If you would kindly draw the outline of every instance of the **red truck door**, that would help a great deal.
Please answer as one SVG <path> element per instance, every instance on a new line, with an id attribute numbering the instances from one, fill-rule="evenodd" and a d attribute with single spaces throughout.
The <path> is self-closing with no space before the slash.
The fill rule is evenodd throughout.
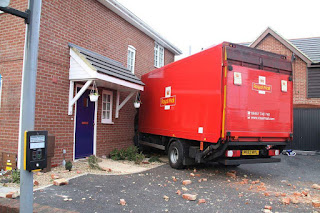
<path id="1" fill-rule="evenodd" d="M 292 132 L 292 81 L 289 80 L 289 75 L 279 73 L 260 70 L 234 65 L 232 71 L 227 71 L 226 87 L 226 109 L 225 130 L 230 134 L 236 138 L 259 138 L 260 141 L 264 138 L 282 138 L 282 141 L 289 137 Z"/>

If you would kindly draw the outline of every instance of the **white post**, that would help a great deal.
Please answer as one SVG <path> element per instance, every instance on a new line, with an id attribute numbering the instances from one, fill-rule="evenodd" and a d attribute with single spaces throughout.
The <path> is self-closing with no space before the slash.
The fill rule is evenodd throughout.
<path id="1" fill-rule="evenodd" d="M 118 118 L 119 116 L 119 112 L 120 108 L 119 110 L 120 96 L 120 92 L 121 91 L 117 90 L 116 105 L 116 109 L 115 118 Z"/>
<path id="2" fill-rule="evenodd" d="M 117 96 L 116 109 L 115 118 L 118 118 L 119 116 L 119 112 L 122 107 L 126 104 L 135 93 L 136 92 L 132 92 L 121 102 L 123 103 L 119 104 L 120 100 L 119 101 L 120 97 L 120 93 L 121 92 L 117 91 Z"/>
<path id="3" fill-rule="evenodd" d="M 71 102 L 73 98 L 74 92 L 74 81 L 70 81 L 69 96 L 68 111 L 68 115 L 72 115 L 73 113 L 73 105 L 70 105 Z"/>
<path id="4" fill-rule="evenodd" d="M 81 96 L 91 84 L 92 82 L 92 80 L 88 80 L 85 84 L 80 90 L 81 91 L 77 92 L 76 96 L 69 102 L 69 107 L 72 107 L 75 103 Z"/>

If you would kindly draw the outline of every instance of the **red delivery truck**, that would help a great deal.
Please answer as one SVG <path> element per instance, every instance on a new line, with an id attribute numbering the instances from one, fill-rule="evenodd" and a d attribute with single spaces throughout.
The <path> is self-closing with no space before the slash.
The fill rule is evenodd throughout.
<path id="1" fill-rule="evenodd" d="M 232 43 L 226 42 L 186 58 L 152 71 L 142 76 L 142 80 L 145 84 L 145 89 L 140 96 L 142 102 L 136 124 L 135 144 L 153 147 L 167 151 L 170 164 L 172 168 L 181 168 L 186 165 L 205 162 L 218 162 L 225 165 L 236 165 L 252 163 L 261 163 L 280 162 L 280 159 L 271 157 L 280 154 L 284 148 L 293 138 L 293 97 L 292 66 L 290 61 L 284 56 Z"/>

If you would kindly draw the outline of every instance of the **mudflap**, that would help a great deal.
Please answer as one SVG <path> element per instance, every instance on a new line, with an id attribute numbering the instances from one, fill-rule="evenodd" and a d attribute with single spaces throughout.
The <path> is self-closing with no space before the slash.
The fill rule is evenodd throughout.
<path id="1" fill-rule="evenodd" d="M 189 166 L 194 165 L 196 164 L 195 159 L 190 158 L 188 157 L 184 157 L 183 161 L 183 165 L 185 166 Z"/>

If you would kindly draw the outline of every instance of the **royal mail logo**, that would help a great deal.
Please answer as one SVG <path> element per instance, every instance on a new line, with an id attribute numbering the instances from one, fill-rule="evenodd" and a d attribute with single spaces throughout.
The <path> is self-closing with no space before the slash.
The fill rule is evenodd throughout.
<path id="1" fill-rule="evenodd" d="M 270 92 L 272 91 L 272 86 L 270 85 L 262 85 L 257 83 L 253 83 L 252 85 L 252 89 L 257 91 L 261 91 Z"/>
<path id="2" fill-rule="evenodd" d="M 267 92 L 271 93 L 272 91 L 272 86 L 270 85 L 266 85 L 266 77 L 264 76 L 259 76 L 259 83 L 254 83 L 253 81 L 252 86 L 252 90 L 258 91 L 259 94 L 265 94 Z"/>
<path id="3" fill-rule="evenodd" d="M 175 96 L 167 97 L 162 97 L 160 100 L 160 105 L 161 107 L 168 106 L 174 106 L 176 103 L 176 96 L 174 95 Z"/>
<path id="4" fill-rule="evenodd" d="M 165 88 L 165 97 L 161 97 L 160 100 L 160 107 L 164 107 L 165 110 L 170 110 L 171 106 L 175 106 L 176 102 L 176 95 L 171 96 L 171 86 Z"/>

